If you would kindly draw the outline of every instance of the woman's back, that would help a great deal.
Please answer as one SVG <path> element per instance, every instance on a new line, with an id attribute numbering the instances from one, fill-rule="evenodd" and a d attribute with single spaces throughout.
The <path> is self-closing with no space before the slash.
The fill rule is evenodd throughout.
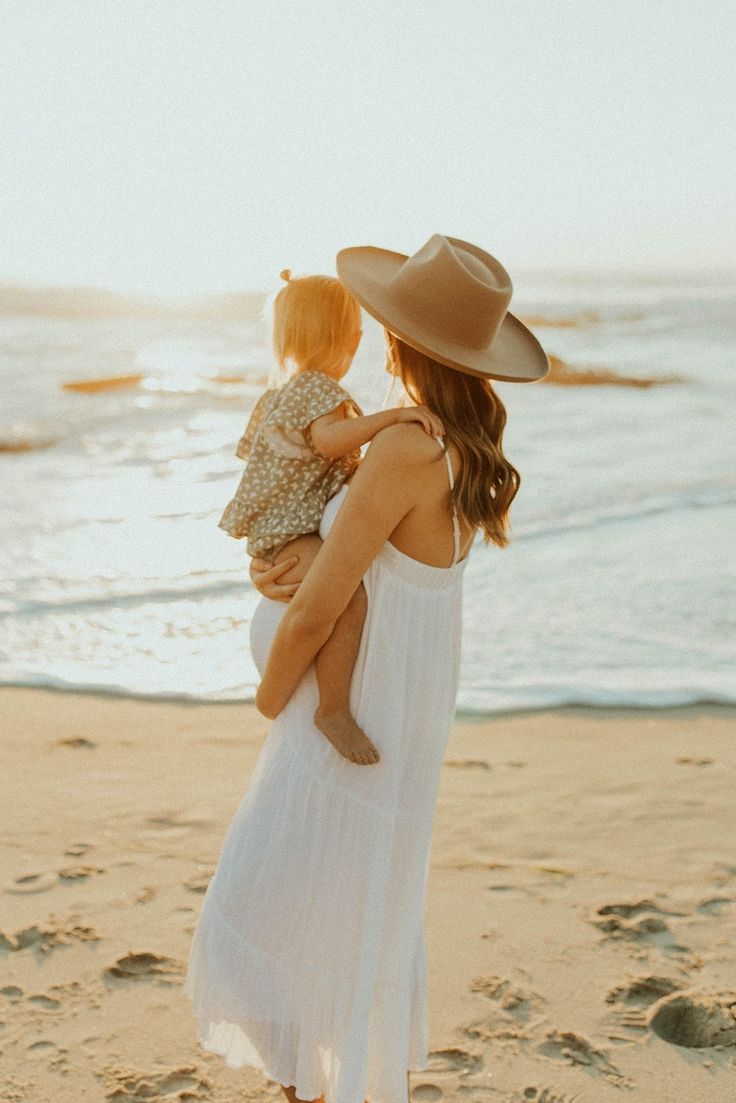
<path id="1" fill-rule="evenodd" d="M 447 567 L 453 562 L 454 536 L 450 496 L 451 484 L 458 480 L 461 462 L 459 450 L 451 441 L 447 441 L 447 454 L 442 458 L 441 443 L 412 425 L 396 427 L 405 437 L 411 434 L 411 446 L 423 466 L 422 486 L 414 507 L 399 523 L 391 534 L 390 542 L 403 553 L 423 563 L 438 567 Z M 458 516 L 460 547 L 458 558 L 463 559 L 468 555 L 476 532 L 462 517 Z"/>

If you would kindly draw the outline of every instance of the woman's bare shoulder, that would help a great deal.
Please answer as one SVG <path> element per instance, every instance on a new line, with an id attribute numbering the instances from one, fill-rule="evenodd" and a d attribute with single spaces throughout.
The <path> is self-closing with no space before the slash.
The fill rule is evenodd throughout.
<path id="1" fill-rule="evenodd" d="M 379 431 L 370 443 L 363 461 L 365 464 L 371 456 L 373 463 L 389 466 L 399 464 L 403 465 L 420 466 L 439 455 L 441 446 L 437 440 L 429 435 L 420 425 L 412 422 L 404 422 L 389 426 Z"/>

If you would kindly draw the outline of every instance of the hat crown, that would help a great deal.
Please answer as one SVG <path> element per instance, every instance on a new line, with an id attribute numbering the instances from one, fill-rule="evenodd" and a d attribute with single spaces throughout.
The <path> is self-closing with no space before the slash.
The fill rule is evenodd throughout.
<path id="1" fill-rule="evenodd" d="M 512 296 L 512 284 L 508 273 L 495 258 L 467 242 L 435 233 L 423 247 L 401 264 L 390 285 L 396 301 L 429 332 L 450 338 L 471 348 L 481 349 L 490 345 L 501 327 Z"/>
<path id="2" fill-rule="evenodd" d="M 449 368 L 484 378 L 522 382 L 539 380 L 549 372 L 549 360 L 536 336 L 508 310 L 512 294 L 512 282 L 505 268 L 495 257 L 469 242 L 435 233 L 413 256 L 371 246 L 355 246 L 339 250 L 336 259 L 338 276 L 364 309 L 400 340 Z"/>

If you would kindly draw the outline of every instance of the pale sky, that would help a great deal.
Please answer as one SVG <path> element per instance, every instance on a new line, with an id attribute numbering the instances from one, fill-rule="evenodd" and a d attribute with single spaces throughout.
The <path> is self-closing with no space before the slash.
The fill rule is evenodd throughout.
<path id="1" fill-rule="evenodd" d="M 211 0 L 0 0 L 0 279 L 169 293 L 269 288 L 284 265 L 298 272 L 334 272 L 334 253 L 345 245 L 368 244 L 413 253 L 434 231 L 467 239 L 495 254 L 508 268 L 699 268 L 733 266 L 736 237 L 736 4 L 728 0 Z"/>

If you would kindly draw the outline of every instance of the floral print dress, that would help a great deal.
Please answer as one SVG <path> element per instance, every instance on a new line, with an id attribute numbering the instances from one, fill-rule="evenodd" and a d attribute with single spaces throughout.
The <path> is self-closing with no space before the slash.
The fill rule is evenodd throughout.
<path id="1" fill-rule="evenodd" d="M 339 383 L 321 371 L 299 371 L 280 387 L 268 389 L 257 402 L 235 452 L 238 457 L 248 462 L 234 496 L 224 510 L 218 526 L 235 538 L 247 537 L 247 551 L 250 556 L 272 558 L 295 536 L 318 531 L 325 505 L 340 489 L 360 462 L 360 449 L 334 460 L 321 455 L 313 445 L 309 429 L 311 422 L 346 402 L 348 416 L 364 416 L 361 409 Z"/>

